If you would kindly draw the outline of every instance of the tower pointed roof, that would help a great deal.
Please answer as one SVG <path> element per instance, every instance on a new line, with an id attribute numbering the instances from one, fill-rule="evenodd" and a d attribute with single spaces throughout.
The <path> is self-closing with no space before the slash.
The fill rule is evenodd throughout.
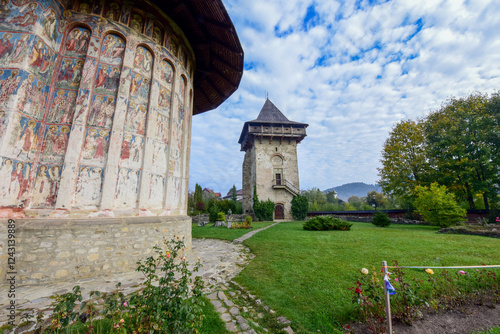
<path id="1" fill-rule="evenodd" d="M 264 137 L 269 137 L 294 138 L 298 143 L 307 135 L 305 130 L 308 126 L 308 124 L 291 121 L 267 98 L 257 118 L 251 121 L 245 122 L 238 142 L 241 144 L 241 150 L 243 151 L 252 146 L 252 141 L 254 136 L 258 136 L 262 139 Z"/>
<path id="2" fill-rule="evenodd" d="M 275 123 L 284 124 L 298 124 L 305 125 L 302 123 L 294 122 L 289 120 L 271 101 L 267 98 L 257 118 L 257 119 L 248 122 L 257 123 L 272 123 L 277 124 Z"/>

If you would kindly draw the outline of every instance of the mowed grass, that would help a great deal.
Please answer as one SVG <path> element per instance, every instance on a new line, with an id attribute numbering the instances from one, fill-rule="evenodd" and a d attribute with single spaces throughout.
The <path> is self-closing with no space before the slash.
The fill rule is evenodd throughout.
<path id="1" fill-rule="evenodd" d="M 253 229 L 229 229 L 225 227 L 213 227 L 213 224 L 209 224 L 200 228 L 196 223 L 192 223 L 192 238 L 207 238 L 227 240 L 231 241 L 240 237 L 245 234 L 257 229 L 271 225 L 274 222 L 252 222 Z"/>
<path id="2" fill-rule="evenodd" d="M 260 232 L 244 242 L 256 256 L 253 260 L 234 280 L 245 286 L 280 314 L 290 319 L 296 332 L 303 333 L 314 332 L 335 333 L 340 324 L 349 323 L 353 318 L 352 292 L 347 288 L 354 286 L 355 278 L 361 268 L 381 270 L 381 261 L 385 260 L 391 265 L 393 260 L 397 260 L 400 265 L 417 266 L 440 266 L 465 265 L 500 264 L 500 239 L 475 236 L 437 234 L 438 228 L 429 226 L 392 225 L 387 228 L 379 228 L 367 223 L 355 223 L 350 231 L 306 231 L 302 229 L 302 222 L 282 223 Z M 406 269 L 407 275 L 427 275 L 421 270 Z"/>

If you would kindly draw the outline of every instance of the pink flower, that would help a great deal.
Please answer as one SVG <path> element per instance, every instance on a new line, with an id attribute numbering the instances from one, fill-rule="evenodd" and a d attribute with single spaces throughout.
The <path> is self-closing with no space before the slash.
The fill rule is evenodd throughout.
<path id="1" fill-rule="evenodd" d="M 167 258 L 170 258 L 171 257 L 170 253 L 167 253 Z"/>
<path id="2" fill-rule="evenodd" d="M 124 321 L 123 317 L 120 321 L 120 323 L 123 323 Z"/>
<path id="3" fill-rule="evenodd" d="M 397 282 L 400 280 L 397 278 L 393 279 Z"/>
<path id="4" fill-rule="evenodd" d="M 125 301 L 123 304 L 124 307 L 127 307 L 128 305 L 129 304 Z"/>
<path id="5" fill-rule="evenodd" d="M 462 270 L 461 271 L 460 269 L 459 274 L 464 275 L 466 274 L 466 272 Z"/>
<path id="6" fill-rule="evenodd" d="M 118 324 L 114 325 L 114 328 L 119 328 L 120 326 L 121 325 Z"/>

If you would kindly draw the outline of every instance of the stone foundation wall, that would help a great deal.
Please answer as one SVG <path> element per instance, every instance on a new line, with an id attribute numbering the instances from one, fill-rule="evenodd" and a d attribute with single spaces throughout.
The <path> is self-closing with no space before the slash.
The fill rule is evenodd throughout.
<path id="1" fill-rule="evenodd" d="M 16 284 L 32 284 L 59 281 L 69 281 L 129 271 L 134 271 L 137 267 L 137 261 L 151 255 L 153 251 L 153 246 L 162 244 L 164 239 L 171 240 L 174 236 L 184 237 L 187 249 L 191 249 L 191 218 L 186 216 L 174 217 L 147 217 L 113 218 L 91 220 L 87 219 L 56 219 L 52 220 L 38 219 L 21 219 L 15 220 L 15 262 Z M 7 244 L 8 220 L 1 220 L 0 227 L 0 277 L 6 278 L 8 270 L 8 260 L 9 256 Z"/>

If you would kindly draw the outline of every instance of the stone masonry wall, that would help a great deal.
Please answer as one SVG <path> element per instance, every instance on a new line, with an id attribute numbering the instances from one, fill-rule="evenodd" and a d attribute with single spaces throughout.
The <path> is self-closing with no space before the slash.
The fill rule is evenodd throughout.
<path id="1" fill-rule="evenodd" d="M 298 189 L 300 189 L 299 180 L 297 154 L 297 141 L 285 139 L 282 142 L 278 137 L 272 140 L 264 139 L 261 144 L 260 138 L 254 138 L 254 147 L 246 153 L 243 171 L 244 175 L 243 184 L 244 185 L 244 197 L 249 191 L 245 191 L 245 187 L 249 179 L 251 183 L 250 186 L 252 196 L 255 184 L 257 188 L 257 194 L 260 200 L 265 200 L 270 199 L 276 203 L 283 204 L 285 209 L 285 219 L 289 220 L 293 219 L 291 212 L 291 202 L 293 195 L 285 189 L 274 189 L 273 186 L 276 172 L 281 170 L 282 179 L 283 185 L 286 181 L 292 184 Z M 250 174 L 246 179 L 245 173 Z M 244 213 L 246 208 L 244 203 Z M 247 156 L 249 161 L 247 163 Z"/>
<path id="2" fill-rule="evenodd" d="M 127 218 L 113 218 L 93 220 L 85 219 L 34 220 L 22 219 L 15 220 L 15 254 L 16 284 L 30 284 L 81 279 L 121 272 L 134 271 L 137 267 L 137 261 L 153 254 L 153 246 L 162 244 L 164 239 L 171 240 L 174 236 L 184 237 L 187 249 L 191 248 L 191 219 L 187 217 L 131 217 Z M 1 238 L 0 243 L 0 277 L 5 277 L 8 267 L 7 238 Z M 7 220 L 1 220 L 0 235 L 7 236 Z"/>

